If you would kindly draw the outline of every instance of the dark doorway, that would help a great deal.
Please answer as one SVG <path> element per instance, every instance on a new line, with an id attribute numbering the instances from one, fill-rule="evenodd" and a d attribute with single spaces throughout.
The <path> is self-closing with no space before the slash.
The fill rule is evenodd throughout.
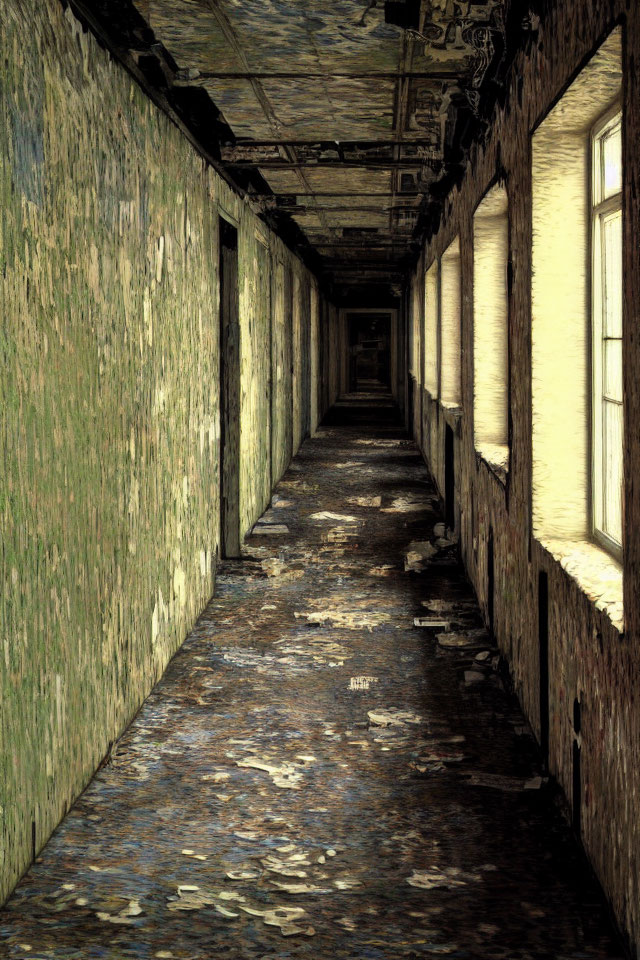
<path id="1" fill-rule="evenodd" d="M 549 640 L 548 617 L 548 577 L 546 572 L 540 571 L 538 582 L 538 623 L 539 645 L 539 702 L 540 724 L 540 745 L 545 768 L 548 768 L 549 754 Z"/>
<path id="2" fill-rule="evenodd" d="M 349 392 L 364 392 L 382 390 L 389 391 L 391 387 L 391 358 L 390 345 L 391 315 L 387 313 L 351 313 L 347 315 L 349 341 Z"/>
<path id="3" fill-rule="evenodd" d="M 581 832 L 581 809 L 582 797 L 581 774 L 581 748 L 577 738 L 580 736 L 581 728 L 581 704 L 577 697 L 574 701 L 574 733 L 576 738 L 573 742 L 573 770 L 572 821 L 574 830 L 578 838 L 580 838 Z"/>
<path id="4" fill-rule="evenodd" d="M 220 552 L 222 557 L 238 557 L 240 552 L 239 481 L 240 402 L 239 302 L 238 289 L 238 255 L 237 230 L 223 218 L 219 218 L 220 240 L 220 420 L 221 427 L 220 448 L 220 471 L 221 485 L 220 508 Z"/>
<path id="5" fill-rule="evenodd" d="M 445 428 L 445 519 L 446 527 L 451 530 L 455 530 L 455 482 L 454 465 L 455 461 L 454 442 L 454 434 L 452 428 L 447 424 Z"/>
<path id="6" fill-rule="evenodd" d="M 581 834 L 581 808 L 582 798 L 581 775 L 581 747 L 575 739 L 572 747 L 573 759 L 573 770 L 572 809 L 572 826 L 577 837 L 580 838 Z"/>
<path id="7" fill-rule="evenodd" d="M 492 636 L 494 632 L 494 605 L 495 583 L 494 558 L 494 540 L 492 528 L 489 528 L 489 532 L 487 550 L 487 603 L 488 625 Z"/>

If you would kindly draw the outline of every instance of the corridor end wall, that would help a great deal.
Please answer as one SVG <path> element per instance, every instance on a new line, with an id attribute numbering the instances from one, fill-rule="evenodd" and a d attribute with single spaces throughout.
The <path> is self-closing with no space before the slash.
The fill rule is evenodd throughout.
<path id="1" fill-rule="evenodd" d="M 306 268 L 202 160 L 185 139 L 57 0 L 4 0 L 0 38 L 0 280 L 2 319 L 0 334 L 0 626 L 2 631 L 0 756 L 0 900 L 6 896 L 142 703 L 213 591 L 219 531 L 219 213 L 238 228 L 240 315 L 240 533 L 246 532 L 268 503 L 270 492 L 309 426 L 304 401 L 297 404 L 303 423 L 294 426 L 291 381 L 268 356 L 275 322 L 276 264 L 299 275 L 304 296 L 299 323 L 307 330 L 310 276 Z M 293 354 L 288 323 L 287 363 L 301 364 L 300 352 Z M 298 382 L 310 393 L 308 360 Z M 283 430 L 271 429 L 283 409 Z"/>

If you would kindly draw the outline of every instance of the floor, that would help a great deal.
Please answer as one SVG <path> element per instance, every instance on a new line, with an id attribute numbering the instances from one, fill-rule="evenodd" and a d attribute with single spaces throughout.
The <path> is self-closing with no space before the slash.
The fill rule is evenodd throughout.
<path id="1" fill-rule="evenodd" d="M 541 774 L 534 740 L 512 697 L 503 689 L 501 666 L 440 520 L 436 495 L 418 451 L 401 430 L 389 401 L 359 398 L 341 403 L 315 438 L 304 444 L 246 545 L 244 560 L 226 564 L 213 600 L 136 719 L 0 914 L 0 958 L 178 958 L 191 960 L 283 958 L 385 960 L 442 956 L 506 960 L 622 957 L 600 897 L 567 828 L 557 795 Z M 443 623 L 416 626 L 414 617 Z"/>

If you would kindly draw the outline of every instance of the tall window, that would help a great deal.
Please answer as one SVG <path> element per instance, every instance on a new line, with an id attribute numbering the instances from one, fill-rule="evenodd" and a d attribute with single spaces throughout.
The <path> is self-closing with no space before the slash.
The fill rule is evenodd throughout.
<path id="1" fill-rule="evenodd" d="M 439 392 L 439 290 L 438 263 L 436 259 L 425 273 L 425 386 L 433 398 L 438 398 Z"/>
<path id="2" fill-rule="evenodd" d="M 532 499 L 534 536 L 562 551 L 567 543 L 589 542 L 614 555 L 621 551 L 622 412 L 621 339 L 622 292 L 621 171 L 621 123 L 619 103 L 622 79 L 622 31 L 616 27 L 534 131 L 532 138 L 532 306 L 531 329 L 532 397 Z"/>
<path id="3" fill-rule="evenodd" d="M 623 424 L 622 395 L 622 208 L 621 111 L 617 108 L 603 116 L 595 125 L 592 136 L 592 190 L 591 194 L 593 382 L 592 520 L 595 537 L 615 553 L 622 550 L 622 446 Z"/>
<path id="4" fill-rule="evenodd" d="M 496 183 L 485 195 L 475 212 L 473 222 L 474 266 L 473 280 L 474 336 L 474 436 L 476 450 L 489 462 L 506 470 L 509 464 L 508 433 L 508 308 L 507 285 L 508 239 L 508 201 L 505 186 Z"/>
<path id="5" fill-rule="evenodd" d="M 409 303 L 411 314 L 411 324 L 412 330 L 411 345 L 411 372 L 418 386 L 422 383 L 421 354 L 421 323 L 420 296 L 418 278 L 417 273 L 410 287 L 410 298 Z"/>
<path id="6" fill-rule="evenodd" d="M 441 344 L 441 399 L 445 404 L 458 405 L 461 401 L 460 365 L 461 357 L 461 294 L 460 249 L 459 237 L 456 237 L 443 254 L 441 260 Z"/>

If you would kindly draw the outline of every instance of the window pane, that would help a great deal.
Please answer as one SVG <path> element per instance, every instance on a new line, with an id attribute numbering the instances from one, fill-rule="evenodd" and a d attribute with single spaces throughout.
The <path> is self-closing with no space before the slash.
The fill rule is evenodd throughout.
<path id="1" fill-rule="evenodd" d="M 621 210 L 602 216 L 603 272 L 604 314 L 603 319 L 604 327 L 603 334 L 608 337 L 622 337 L 622 217 Z"/>
<path id="2" fill-rule="evenodd" d="M 622 186 L 621 141 L 621 126 L 619 125 L 604 137 L 602 146 L 603 166 L 603 200 L 620 191 Z"/>
<path id="3" fill-rule="evenodd" d="M 619 404 L 615 404 L 604 401 L 603 406 L 604 436 L 603 451 L 604 459 L 603 520 L 604 532 L 618 543 L 622 543 L 622 526 L 621 517 L 622 495 L 622 408 Z"/>
<path id="4" fill-rule="evenodd" d="M 603 370 L 604 378 L 603 382 L 605 395 L 608 399 L 622 402 L 622 342 L 620 339 L 604 340 L 603 365 Z"/>

